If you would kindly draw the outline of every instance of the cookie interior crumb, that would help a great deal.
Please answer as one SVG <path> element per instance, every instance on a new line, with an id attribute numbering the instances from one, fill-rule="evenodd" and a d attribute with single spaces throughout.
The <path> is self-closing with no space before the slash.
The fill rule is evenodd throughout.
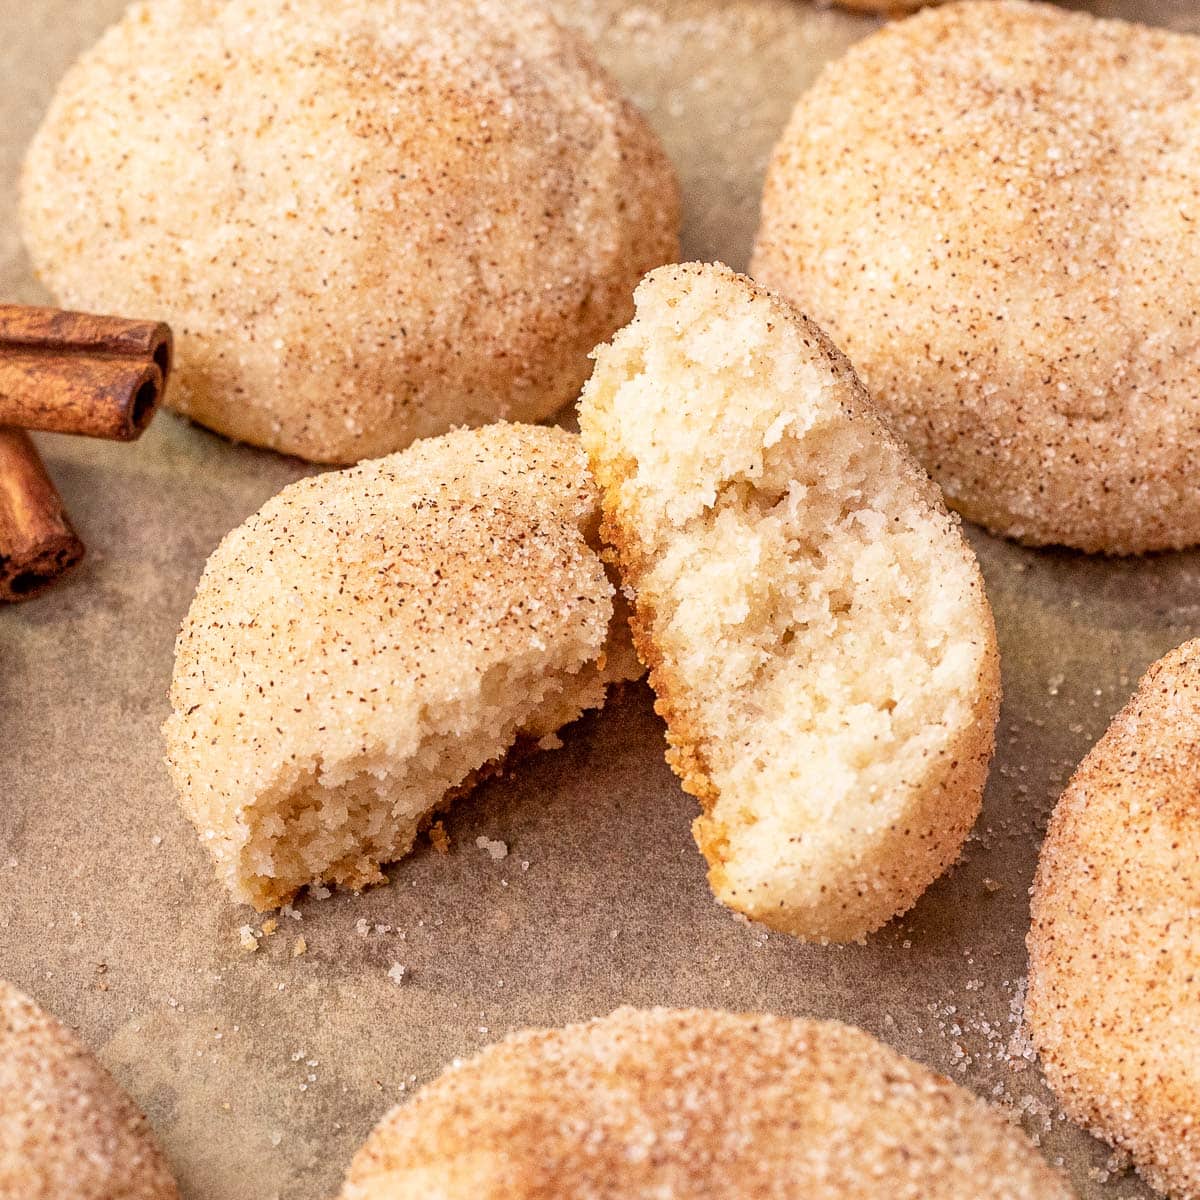
<path id="1" fill-rule="evenodd" d="M 758 920 L 810 938 L 856 938 L 905 908 L 953 860 L 979 809 L 998 706 L 998 672 L 993 623 L 975 559 L 930 481 L 880 423 L 847 362 L 817 329 L 782 301 L 722 267 L 690 265 L 654 271 L 637 291 L 637 318 L 597 355 L 581 408 L 583 438 L 604 495 L 605 525 L 636 598 L 635 635 L 670 728 L 673 765 L 707 809 L 695 827 L 719 899 Z"/>

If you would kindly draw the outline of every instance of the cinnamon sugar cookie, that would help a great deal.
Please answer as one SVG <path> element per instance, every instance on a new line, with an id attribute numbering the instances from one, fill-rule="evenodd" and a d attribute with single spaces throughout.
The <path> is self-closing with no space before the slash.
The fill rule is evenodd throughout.
<path id="1" fill-rule="evenodd" d="M 0 980 L 0 1200 L 178 1200 L 178 1191 L 144 1116 L 93 1056 L 66 1029 L 10 984 Z"/>
<path id="2" fill-rule="evenodd" d="M 967 1092 L 854 1028 L 834 1023 L 704 1011 L 626 1010 L 587 1024 L 517 1033 L 449 1071 L 383 1119 L 353 1161 L 341 1200 L 535 1200 L 568 1197 L 595 1200 L 759 1200 L 958 1200 L 967 1195 L 995 1200 L 1070 1200 L 1072 1192 L 1013 1125 Z"/>
<path id="3" fill-rule="evenodd" d="M 1200 1199 L 1200 828 L 1200 641 L 1189 641 L 1152 665 L 1129 702 L 1079 767 L 1059 801 L 1043 846 L 1033 896 L 1027 1019 L 1049 1081 L 1072 1117 L 1129 1154 L 1150 1184 L 1179 1200 Z"/>
<path id="4" fill-rule="evenodd" d="M 955 858 L 979 810 L 998 710 L 999 674 L 993 620 L 974 556 L 934 486 L 878 419 L 849 364 L 824 335 L 789 304 L 721 266 L 691 265 L 660 268 L 638 286 L 635 320 L 596 352 L 596 368 L 580 403 L 581 434 L 603 496 L 605 538 L 613 544 L 635 607 L 634 636 L 668 725 L 669 762 L 705 810 L 694 826 L 717 898 L 751 918 L 803 938 L 858 939 L 908 907 Z"/>
<path id="5" fill-rule="evenodd" d="M 975 0 L 930 10 L 871 35 L 829 66 L 798 102 L 768 171 L 752 275 L 790 298 L 828 333 L 854 364 L 880 410 L 943 489 L 949 503 L 970 519 L 1021 541 L 1121 554 L 1187 546 L 1200 541 L 1200 265 L 1200 161 L 1191 132 L 1200 124 L 1200 39 L 1019 0 Z"/>
<path id="6" fill-rule="evenodd" d="M 320 461 L 348 462 L 389 452 L 461 424 L 543 419 L 573 399 L 587 374 L 587 351 L 629 318 L 631 290 L 644 271 L 678 256 L 679 200 L 673 171 L 650 127 L 596 63 L 589 48 L 531 0 L 161 0 L 137 4 L 68 72 L 27 157 L 21 202 L 26 241 L 37 272 L 65 306 L 167 318 L 176 330 L 176 367 L 167 403 L 230 437 Z"/>
<path id="7" fill-rule="evenodd" d="M 431 812 L 495 765 L 518 740 L 533 744 L 603 701 L 609 681 L 638 675 L 623 617 L 614 611 L 614 590 L 595 549 L 598 502 L 577 437 L 562 430 L 500 424 L 419 442 L 401 454 L 294 483 L 228 536 L 209 559 L 178 641 L 165 738 L 169 765 L 181 798 L 234 897 L 263 909 L 283 904 L 305 883 L 336 883 L 358 888 L 382 879 L 380 866 L 405 855 Z"/>

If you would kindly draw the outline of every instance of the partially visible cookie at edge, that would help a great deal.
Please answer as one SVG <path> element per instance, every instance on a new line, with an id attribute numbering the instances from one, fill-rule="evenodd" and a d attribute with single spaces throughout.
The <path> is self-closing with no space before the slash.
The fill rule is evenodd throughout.
<path id="1" fill-rule="evenodd" d="M 585 1196 L 595 1200 L 652 1200 L 656 1198 L 771 1200 L 954 1200 L 983 1195 L 992 1200 L 1071 1200 L 1072 1191 L 1012 1123 L 964 1090 L 857 1029 L 836 1023 L 709 1011 L 624 1008 L 591 1023 L 514 1034 L 436 1079 L 381 1121 L 350 1166 L 342 1200 L 539 1200 Z"/>
<path id="2" fill-rule="evenodd" d="M 15 987 L 0 979 L 0 1200 L 179 1200 L 179 1192 L 144 1115 L 77 1038 Z"/>
<path id="3" fill-rule="evenodd" d="M 1200 641 L 1192 640 L 1170 652 L 1149 669 L 1134 694 L 1078 768 L 1059 801 L 1042 848 L 1033 893 L 1029 976 L 1025 1014 L 1047 1077 L 1071 1117 L 1130 1155 L 1151 1186 L 1179 1200 L 1200 1199 L 1200 838 Z"/>
<path id="4" fill-rule="evenodd" d="M 896 18 L 912 13 L 923 7 L 946 2 L 948 0 L 832 0 L 841 7 L 856 12 Z"/>

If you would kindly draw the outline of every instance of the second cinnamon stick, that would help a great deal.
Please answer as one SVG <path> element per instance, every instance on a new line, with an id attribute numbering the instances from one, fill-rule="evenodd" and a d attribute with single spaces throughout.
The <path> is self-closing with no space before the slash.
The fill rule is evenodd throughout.
<path id="1" fill-rule="evenodd" d="M 29 436 L 21 430 L 0 427 L 0 601 L 17 601 L 31 598 L 80 561 L 85 548 L 68 520 L 59 493 L 50 479 Z"/>

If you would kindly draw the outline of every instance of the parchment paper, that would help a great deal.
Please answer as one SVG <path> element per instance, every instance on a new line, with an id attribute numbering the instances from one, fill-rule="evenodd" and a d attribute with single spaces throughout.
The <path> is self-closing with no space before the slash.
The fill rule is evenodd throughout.
<path id="1" fill-rule="evenodd" d="M 424 845 L 368 894 L 307 901 L 271 935 L 218 888 L 197 838 L 176 809 L 158 742 L 175 635 L 205 558 L 223 534 L 306 468 L 295 461 L 239 447 L 164 413 L 134 447 L 46 436 L 40 444 L 91 553 L 75 577 L 37 601 L 0 610 L 0 971 L 79 1031 L 151 1116 L 189 1199 L 317 1198 L 333 1195 L 352 1153 L 381 1114 L 454 1056 L 468 1055 L 516 1026 L 580 1020 L 623 1003 L 720 1006 L 844 1018 L 1010 1109 L 1089 1199 L 1147 1195 L 1131 1174 L 1109 1174 L 1109 1152 L 1061 1119 L 1018 1032 L 1029 886 L 1044 823 L 1065 779 L 1153 659 L 1200 629 L 1200 555 L 1117 561 L 1024 550 L 972 530 L 999 626 L 1006 697 L 985 812 L 960 864 L 905 917 L 859 947 L 811 948 L 745 924 L 712 902 L 688 827 L 696 809 L 662 762 L 662 733 L 643 685 L 566 732 L 565 744 L 460 802 L 448 819 L 449 856 Z M 794 99 L 822 64 L 875 24 L 798 0 L 560 0 L 660 129 L 685 181 L 685 255 L 746 265 L 766 157 Z M 18 160 L 62 70 L 122 9 L 122 0 L 4 0 L 0 7 L 0 297 L 44 301 L 20 251 L 13 210 Z M 1190 0 L 1106 1 L 1094 9 L 1200 29 Z M 498 861 L 475 844 L 484 835 L 509 848 Z"/>

